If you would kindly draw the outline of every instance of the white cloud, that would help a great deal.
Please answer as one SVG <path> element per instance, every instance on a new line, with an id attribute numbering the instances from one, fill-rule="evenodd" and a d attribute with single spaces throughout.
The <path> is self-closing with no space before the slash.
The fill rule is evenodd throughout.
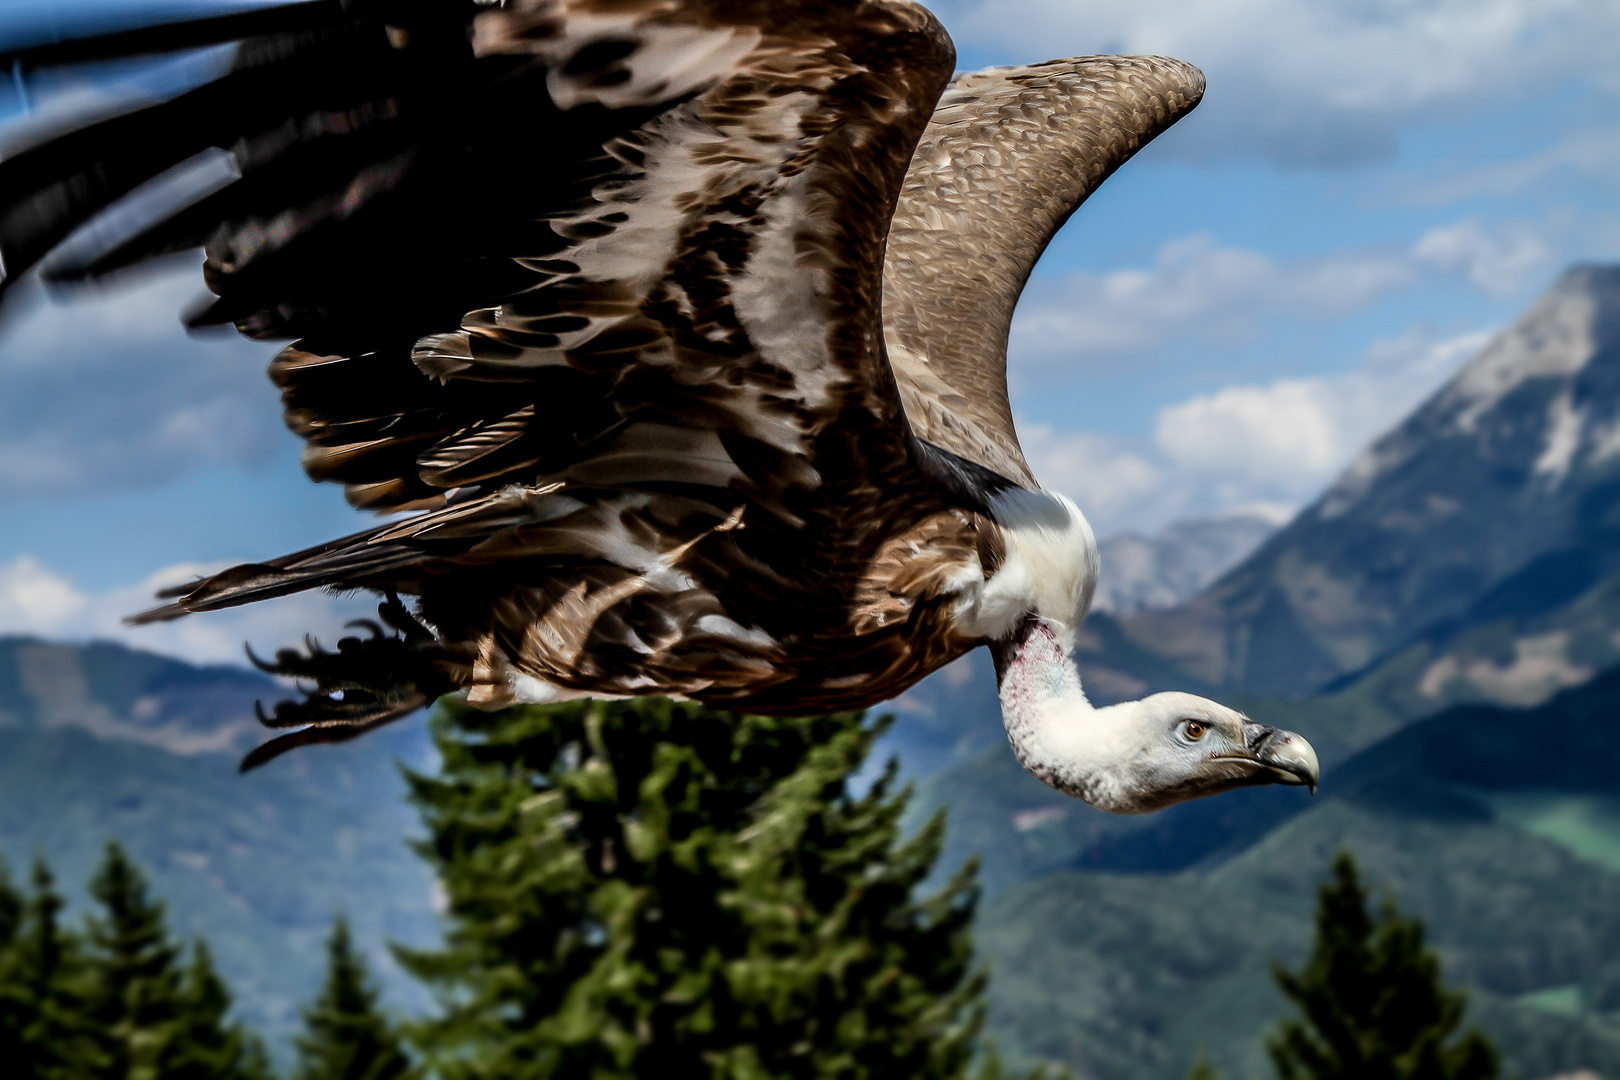
<path id="1" fill-rule="evenodd" d="M 1103 535 L 1130 529 L 1151 531 L 1179 518 L 1258 507 L 1297 507 L 1312 498 L 1367 444 L 1414 409 L 1486 343 L 1486 332 L 1473 332 L 1442 339 L 1417 330 L 1401 338 L 1376 344 L 1354 371 L 1330 376 L 1279 379 L 1265 384 L 1228 387 L 1165 407 L 1158 413 L 1152 443 L 1135 443 L 1083 433 L 1061 433 L 1039 425 L 1030 426 L 1023 441 L 1031 466 L 1043 483 L 1072 496 Z"/>
<path id="2" fill-rule="evenodd" d="M 1332 467 L 1340 457 L 1342 434 L 1331 382 L 1326 379 L 1283 379 L 1264 386 L 1233 386 L 1161 410 L 1154 433 L 1157 446 L 1179 467 L 1217 477 L 1254 481 L 1279 480 L 1285 483 L 1299 476 L 1315 476 Z"/>
<path id="3" fill-rule="evenodd" d="M 204 290 L 194 262 L 145 277 L 123 289 L 55 300 L 12 298 L 0 329 L 0 496 L 81 494 L 163 483 L 200 468 L 243 465 L 264 459 L 280 435 L 279 402 L 263 371 L 274 348 L 224 332 L 200 339 L 187 336 L 180 322 L 179 311 Z"/>
<path id="4" fill-rule="evenodd" d="M 1014 396 L 1022 390 L 1022 380 L 1038 373 L 1046 385 L 1054 375 L 1078 378 L 1179 342 L 1230 349 L 1251 343 L 1280 322 L 1326 322 L 1364 310 L 1391 294 L 1441 276 L 1458 277 L 1492 298 L 1514 295 L 1550 271 L 1555 256 L 1544 232 L 1569 233 L 1577 224 L 1561 221 L 1542 227 L 1516 220 L 1489 227 L 1472 218 L 1424 231 L 1410 247 L 1373 248 L 1280 260 L 1256 251 L 1223 246 L 1203 233 L 1180 238 L 1161 246 L 1150 267 L 1032 279 L 1016 312 L 1009 347 Z"/>
<path id="5" fill-rule="evenodd" d="M 1276 380 L 1266 385 L 1230 387 L 1165 408 L 1157 417 L 1155 444 L 1178 469 L 1210 480 L 1231 499 L 1248 500 L 1271 498 L 1302 500 L 1314 495 L 1363 447 L 1411 411 L 1486 343 L 1487 333 L 1473 332 L 1437 341 L 1420 332 L 1374 346 L 1358 370 L 1333 376 Z"/>
<path id="6" fill-rule="evenodd" d="M 1200 234 L 1174 240 L 1160 248 L 1151 267 L 1123 269 L 1103 274 L 1077 273 L 1058 278 L 1035 278 L 1026 290 L 1015 317 L 1009 351 L 1022 366 L 1026 361 L 1059 363 L 1077 374 L 1087 362 L 1147 351 L 1181 339 L 1231 347 L 1251 341 L 1277 319 L 1325 320 L 1346 315 L 1417 279 L 1419 268 L 1401 251 L 1353 251 L 1281 262 L 1256 251 L 1221 246 L 1211 237 Z"/>
<path id="7" fill-rule="evenodd" d="M 1417 180 L 1404 176 L 1388 186 L 1402 201 L 1419 204 L 1441 204 L 1481 196 L 1515 196 L 1547 186 L 1563 173 L 1615 187 L 1620 175 L 1620 127 L 1604 127 L 1576 131 L 1560 138 L 1550 146 L 1517 159 L 1449 170 L 1441 165 L 1441 176 Z"/>
<path id="8" fill-rule="evenodd" d="M 67 579 L 53 573 L 31 555 L 23 555 L 9 565 L 0 565 L 0 632 L 26 631 L 33 627 L 57 627 L 80 617 L 88 605 L 88 598 L 76 590 Z"/>
<path id="9" fill-rule="evenodd" d="M 1156 523 L 1169 519 L 1156 512 L 1158 503 L 1182 501 L 1175 489 L 1177 479 L 1157 452 L 1133 446 L 1127 441 L 1085 432 L 1058 432 L 1048 425 L 1019 424 L 1020 441 L 1027 460 L 1043 486 L 1068 494 L 1079 505 L 1096 528 L 1112 533 L 1144 519 Z"/>
<path id="10" fill-rule="evenodd" d="M 1095 52 L 1159 53 L 1189 60 L 1204 69 L 1210 80 L 1205 103 L 1174 140 L 1181 153 L 1246 158 L 1259 154 L 1282 164 L 1343 165 L 1393 155 L 1402 129 L 1530 98 L 1581 78 L 1613 90 L 1620 65 L 1620 5 L 1586 0 L 1338 0 L 1103 0 L 1079 5 L 1071 0 L 945 0 L 937 6 L 959 44 L 1001 53 L 1021 62 Z"/>
<path id="11" fill-rule="evenodd" d="M 1499 297 L 1511 296 L 1543 273 L 1552 260 L 1553 252 L 1539 230 L 1523 222 L 1507 223 L 1492 233 L 1473 218 L 1451 225 L 1428 230 L 1413 247 L 1413 256 L 1419 261 L 1446 272 L 1463 275 L 1482 292 Z"/>
<path id="12" fill-rule="evenodd" d="M 277 648 L 298 645 L 309 632 L 331 647 L 344 632 L 343 623 L 358 618 L 375 618 L 376 602 L 364 597 L 306 593 L 220 612 L 196 614 L 168 623 L 135 627 L 123 624 L 126 616 L 156 606 L 155 591 L 221 569 L 221 565 L 180 564 L 162 569 L 139 582 L 98 593 L 87 593 L 32 555 L 22 555 L 10 564 L 0 564 L 0 633 L 37 635 L 57 640 L 112 640 L 137 648 L 173 656 L 195 663 L 245 663 L 243 645 L 250 642 L 261 656 L 270 656 Z"/>

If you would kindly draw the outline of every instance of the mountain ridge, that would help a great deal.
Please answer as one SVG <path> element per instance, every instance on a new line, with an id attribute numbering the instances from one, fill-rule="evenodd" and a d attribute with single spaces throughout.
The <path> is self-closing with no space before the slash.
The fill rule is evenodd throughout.
<path id="1" fill-rule="evenodd" d="M 49 641 L 33 636 L 0 636 L 0 728 L 81 729 L 101 738 L 119 739 L 159 748 L 183 756 L 211 753 L 241 754 L 265 737 L 252 706 L 257 699 L 273 700 L 288 693 L 283 685 L 259 673 L 230 665 L 197 665 L 101 640 L 80 645 Z"/>
<path id="2" fill-rule="evenodd" d="M 1102 568 L 1092 609 L 1119 614 L 1150 608 L 1170 607 L 1187 600 L 1242 561 L 1281 524 L 1274 516 L 1250 510 L 1178 520 L 1150 535 L 1129 531 L 1102 538 L 1098 543 Z"/>
<path id="3" fill-rule="evenodd" d="M 1094 617 L 1081 643 L 1080 663 L 1092 680 L 1159 689 L 1178 682 L 1186 688 L 1290 696 L 1316 692 L 1397 652 L 1427 628 L 1460 616 L 1504 581 L 1544 557 L 1572 548 L 1597 553 L 1603 577 L 1620 570 L 1620 266 L 1575 266 L 1413 414 L 1365 450 L 1324 494 L 1197 597 L 1173 608 Z"/>

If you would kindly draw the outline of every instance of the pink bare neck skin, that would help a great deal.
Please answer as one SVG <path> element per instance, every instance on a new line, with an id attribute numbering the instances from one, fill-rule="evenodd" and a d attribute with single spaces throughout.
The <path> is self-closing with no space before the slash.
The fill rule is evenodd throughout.
<path id="1" fill-rule="evenodd" d="M 1058 724 L 1070 729 L 1094 711 L 1082 690 L 1077 668 L 1050 624 L 1032 617 L 1019 628 L 1012 641 L 993 647 L 1004 721 L 1014 753 L 1025 768 L 1047 784 L 1087 801 L 1092 786 L 1071 755 L 1060 752 L 1055 742 L 1070 742 L 1082 732 L 1057 730 Z M 1063 710 L 1061 718 L 1053 707 L 1061 703 Z"/>
<path id="2" fill-rule="evenodd" d="M 1171 692 L 1097 708 L 1086 698 L 1072 654 L 1071 638 L 1064 623 L 1028 615 L 1009 637 L 992 642 L 1004 723 L 1019 763 L 1040 780 L 1099 809 L 1116 813 L 1144 813 L 1239 786 L 1282 782 L 1314 784 L 1319 771 L 1314 752 L 1301 737 L 1259 724 L 1218 703 L 1190 694 Z M 1187 725 L 1197 722 L 1197 735 L 1186 734 Z"/>

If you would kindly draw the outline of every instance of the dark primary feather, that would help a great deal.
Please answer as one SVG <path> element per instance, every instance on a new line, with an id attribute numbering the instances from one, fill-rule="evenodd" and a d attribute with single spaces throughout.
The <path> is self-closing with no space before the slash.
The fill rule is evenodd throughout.
<path id="1" fill-rule="evenodd" d="M 317 3 L 58 46 L 58 59 L 193 49 L 187 70 L 222 69 L 194 85 L 104 102 L 51 130 L 46 116 L 0 147 L 0 254 L 10 286 L 31 268 L 61 281 L 92 279 L 200 244 L 212 300 L 188 319 L 291 342 L 270 367 L 312 479 L 342 484 L 356 507 L 414 514 L 308 550 L 229 570 L 171 593 L 146 622 L 324 587 L 413 596 L 426 631 L 350 639 L 335 653 L 281 654 L 273 668 L 315 682 L 311 697 L 276 714 L 312 726 L 272 745 L 341 738 L 458 686 L 483 706 L 510 701 L 522 679 L 567 693 L 672 693 L 774 713 L 863 706 L 887 699 L 976 643 L 953 629 L 951 584 L 964 569 L 992 570 L 1001 557 L 986 500 L 1007 483 L 1032 485 L 1010 425 L 1003 374 L 1006 327 L 1019 286 L 1053 230 L 1104 176 L 1193 102 L 1187 70 L 1148 58 L 964 78 L 920 156 L 912 155 L 955 60 L 944 30 L 909 0 L 510 0 L 495 6 L 449 0 Z M 987 228 L 980 199 L 993 196 L 995 220 L 1022 222 L 1006 236 Z M 955 199 L 957 224 L 941 226 L 934 204 Z M 925 245 L 938 242 L 948 268 L 931 267 Z"/>
<path id="2" fill-rule="evenodd" d="M 253 337 L 297 337 L 271 367 L 312 478 L 343 483 L 356 506 L 420 513 L 336 542 L 210 577 L 143 618 L 167 618 L 326 585 L 412 594 L 445 647 L 433 661 L 486 704 L 504 700 L 517 673 L 573 691 L 684 693 L 781 711 L 885 696 L 966 646 L 912 649 L 901 623 L 873 634 L 862 660 L 845 643 L 867 575 L 892 536 L 949 513 L 953 501 L 912 438 L 881 346 L 881 250 L 907 160 L 953 64 L 948 39 L 925 11 L 902 0 L 809 3 L 520 0 L 498 8 L 426 3 L 309 9 L 238 45 L 230 70 L 211 83 L 61 133 L 0 160 L 0 246 L 11 281 L 97 214 L 124 214 L 125 234 L 50 267 L 60 277 L 91 277 L 202 241 L 212 302 L 193 323 L 229 322 Z M 130 229 L 130 193 L 218 147 L 241 175 Z M 387 712 L 375 679 L 345 689 L 329 678 L 306 718 L 367 722 Z M 930 620 L 905 596 L 882 601 Z"/>
<path id="3" fill-rule="evenodd" d="M 337 0 L 287 0 L 234 10 L 221 15 L 189 17 L 210 7 L 208 0 L 177 4 L 157 0 L 148 7 L 132 3 L 93 5 L 74 11 L 71 19 L 28 17 L 35 13 L 23 12 L 20 18 L 0 19 L 0 61 L 9 67 L 20 60 L 30 69 L 127 58 L 217 44 L 308 24 L 310 8 L 353 8 Z M 217 11 L 223 6 L 215 2 L 211 5 Z"/>
<path id="4" fill-rule="evenodd" d="M 211 147 L 231 148 L 241 134 L 273 125 L 293 107 L 310 65 L 334 60 L 364 39 L 343 17 L 338 3 L 299 6 L 294 27 L 234 46 L 226 73 L 202 86 L 144 108 L 134 88 L 116 84 L 92 96 L 91 124 L 72 112 L 63 118 L 74 127 L 52 131 L 50 113 L 0 140 L 0 190 L 5 193 L 0 242 L 8 286 L 80 224 L 137 187 Z M 96 58 L 125 45 L 139 53 L 163 52 L 216 42 L 184 25 L 50 47 L 6 59 L 24 67 L 67 49 Z M 352 67 L 369 69 L 371 58 L 355 47 Z M 172 235 L 184 222 L 153 222 L 160 234 Z"/>

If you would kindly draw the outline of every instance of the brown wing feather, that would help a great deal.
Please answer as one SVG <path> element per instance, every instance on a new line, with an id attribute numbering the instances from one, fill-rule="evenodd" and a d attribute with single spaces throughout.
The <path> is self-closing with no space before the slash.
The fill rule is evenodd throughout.
<path id="1" fill-rule="evenodd" d="M 433 182 L 406 175 L 358 205 L 356 222 L 303 250 L 275 229 L 284 214 L 264 210 L 225 219 L 209 247 L 208 276 L 218 310 L 246 332 L 302 334 L 271 367 L 312 477 L 344 483 L 356 504 L 427 512 L 327 546 L 218 575 L 149 617 L 168 618 L 322 585 L 419 594 L 424 615 L 450 641 L 475 643 L 494 683 L 504 662 L 560 684 L 699 692 L 725 679 L 742 691 L 759 667 L 746 659 L 788 638 L 836 637 L 848 627 L 864 575 L 889 536 L 949 509 L 914 452 L 897 386 L 883 356 L 880 307 L 882 248 L 908 160 L 953 64 L 949 40 L 928 13 L 905 0 L 787 4 L 645 0 L 518 0 L 476 18 L 469 83 L 491 68 L 505 127 L 469 126 L 467 146 L 422 134 L 410 158 Z M 416 227 L 422 282 L 400 279 L 405 295 L 358 304 L 348 283 L 401 272 L 366 245 Z M 438 231 L 415 226 L 410 210 L 458 192 L 469 220 Z M 521 140 L 552 137 L 555 156 L 541 162 Z M 313 229 L 339 229 L 328 197 Z M 504 155 L 545 171 L 512 173 Z M 509 99 L 533 95 L 533 118 Z"/>
<path id="2" fill-rule="evenodd" d="M 198 321 L 233 322 L 246 334 L 297 338 L 272 367 L 312 477 L 343 483 L 357 505 L 423 512 L 325 546 L 214 576 L 150 617 L 165 618 L 320 586 L 412 593 L 436 634 L 358 643 L 335 658 L 310 657 L 304 669 L 330 697 L 288 714 L 293 721 L 371 723 L 453 684 L 494 705 L 535 680 L 578 693 L 676 693 L 782 713 L 877 703 L 973 644 L 952 629 L 953 582 L 995 561 L 971 507 L 955 505 L 910 431 L 1020 482 L 1031 483 L 1011 431 L 1001 361 L 1013 300 L 1042 246 L 1089 189 L 1192 102 L 1171 61 L 1078 62 L 966 79 L 936 120 L 937 135 L 907 181 L 907 166 L 951 69 L 954 53 L 937 21 L 907 0 L 511 0 L 449 27 L 469 7 L 402 4 L 423 22 L 398 35 L 370 15 L 242 50 L 259 89 L 295 57 L 286 117 L 259 99 L 252 130 L 237 131 L 230 93 L 195 99 L 214 127 L 177 147 L 232 145 L 241 180 L 74 270 L 85 275 L 208 235 L 207 282 L 219 298 Z M 120 150 L 113 129 L 0 173 L 27 176 L 44 198 Z M 141 157 L 118 185 L 163 162 Z M 901 228 L 883 269 L 891 218 Z"/>
<path id="3" fill-rule="evenodd" d="M 920 436 L 1025 486 L 1037 486 L 1017 442 L 1006 386 L 1006 348 L 1013 311 L 1030 271 L 1055 233 L 1093 190 L 1134 153 L 1196 105 L 1204 91 L 1203 75 L 1190 64 L 1160 57 L 1096 56 L 963 75 L 942 98 L 911 162 L 889 237 L 884 278 L 885 331 L 890 359 L 912 424 Z"/>
<path id="4" fill-rule="evenodd" d="M 903 2 L 865 2 L 825 11 L 820 5 L 527 0 L 478 16 L 473 44 L 482 64 L 506 58 L 538 58 L 546 95 L 568 115 L 601 108 L 642 122 L 603 123 L 599 144 L 580 136 L 551 170 L 566 175 L 517 208 L 539 242 L 502 238 L 478 265 L 500 287 L 446 328 L 418 335 L 409 352 L 351 332 L 341 351 L 317 327 L 272 369 L 285 397 L 289 423 L 310 442 L 305 464 L 315 479 L 344 482 L 353 501 L 372 508 L 433 507 L 435 494 L 469 484 L 576 485 L 639 490 L 674 483 L 709 487 L 723 508 L 741 491 L 785 525 L 804 523 L 783 501 L 825 485 L 836 468 L 811 464 L 816 440 L 852 406 L 874 418 L 868 453 L 905 464 L 904 415 L 892 377 L 874 344 L 880 253 L 902 166 L 950 64 L 949 42 L 925 11 Z M 210 280 L 229 309 L 254 275 L 225 255 L 254 245 L 235 239 L 217 246 Z M 276 320 L 272 310 L 238 319 L 248 330 Z"/>

